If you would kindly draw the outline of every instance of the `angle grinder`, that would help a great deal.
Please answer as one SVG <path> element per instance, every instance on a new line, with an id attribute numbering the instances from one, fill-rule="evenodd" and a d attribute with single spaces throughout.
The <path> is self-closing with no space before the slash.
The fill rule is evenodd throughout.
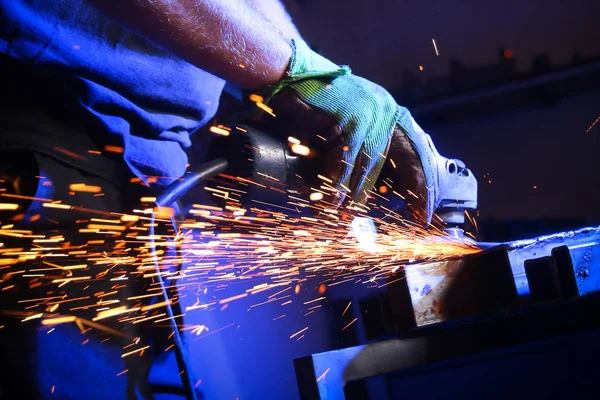
<path id="1" fill-rule="evenodd" d="M 198 184 L 219 174 L 236 178 L 228 182 L 237 182 L 238 186 L 231 186 L 237 195 L 235 201 L 241 205 L 252 205 L 275 212 L 296 213 L 300 215 L 311 212 L 310 207 L 303 209 L 302 204 L 297 201 L 290 202 L 290 198 L 306 198 L 314 187 L 304 178 L 318 175 L 318 155 L 294 151 L 294 143 L 281 140 L 286 135 L 274 136 L 247 125 L 220 127 L 220 135 L 215 135 L 208 153 L 211 160 L 166 188 L 156 202 L 163 206 L 168 206 Z M 465 222 L 465 211 L 477 209 L 477 179 L 461 160 L 447 158 L 440 155 L 429 138 L 431 147 L 435 154 L 437 170 L 435 176 L 439 190 L 437 207 L 435 212 L 444 229 L 452 236 L 462 236 Z M 217 196 L 215 201 L 223 203 L 226 196 Z"/>

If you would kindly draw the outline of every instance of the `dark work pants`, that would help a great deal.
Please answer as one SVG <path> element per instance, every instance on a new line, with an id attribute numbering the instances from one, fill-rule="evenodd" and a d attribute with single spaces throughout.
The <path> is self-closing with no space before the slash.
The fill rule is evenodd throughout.
<path id="1" fill-rule="evenodd" d="M 147 330 L 143 326 L 117 323 L 108 326 L 111 332 L 93 329 L 83 332 L 75 323 L 59 324 L 51 330 L 34 321 L 25 323 L 20 318 L 4 313 L 0 317 L 0 354 L 3 370 L 0 374 L 0 399 L 182 399 L 175 393 L 181 393 L 179 371 L 171 351 L 164 352 L 169 346 L 169 329 L 160 327 Z M 94 210 L 122 213 L 131 212 L 141 196 L 149 195 L 148 190 L 138 185 L 119 186 L 115 183 L 81 171 L 41 154 L 25 151 L 2 151 L 0 155 L 0 193 L 19 193 L 26 196 L 57 200 L 67 204 Z M 94 217 L 104 218 L 85 211 L 66 210 L 43 207 L 42 202 L 10 197 L 0 197 L 0 202 L 20 204 L 17 213 L 0 211 L 1 225 L 14 224 L 16 229 L 26 229 L 49 236 L 61 234 L 70 244 L 85 243 L 90 237 L 78 233 L 78 222 Z M 31 279 L 3 276 L 0 287 L 15 285 L 13 289 L 0 291 L 0 310 L 24 310 L 22 300 L 48 297 L 52 287 L 36 287 Z M 67 285 L 69 298 L 92 296 L 112 291 L 115 285 L 108 274 L 105 279 L 93 279 L 88 285 Z M 122 304 L 127 305 L 127 297 L 143 294 L 148 282 L 132 279 L 120 290 Z M 151 350 L 139 355 L 122 358 L 123 349 L 137 337 L 141 338 L 136 346 L 151 345 Z M 61 306 L 61 313 L 73 315 L 90 320 L 97 314 L 96 307 L 74 310 Z M 79 183 L 101 187 L 103 195 L 70 191 L 69 184 Z M 19 239 L 0 236 L 5 248 L 19 247 Z M 132 266 L 116 266 L 114 273 Z M 88 273 L 94 274 L 93 266 Z M 157 395 L 161 392 L 174 394 Z"/>

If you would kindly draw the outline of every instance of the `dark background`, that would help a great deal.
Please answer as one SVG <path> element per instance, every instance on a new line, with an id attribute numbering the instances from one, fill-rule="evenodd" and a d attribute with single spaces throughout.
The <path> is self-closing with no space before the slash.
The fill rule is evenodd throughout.
<path id="1" fill-rule="evenodd" d="M 352 1 L 286 0 L 286 4 L 305 39 L 316 49 L 336 62 L 350 65 L 355 73 L 381 84 L 395 95 L 399 103 L 410 108 L 418 121 L 433 137 L 439 151 L 444 155 L 463 159 L 480 180 L 480 219 L 545 219 L 580 220 L 594 224 L 600 219 L 599 168 L 596 160 L 600 124 L 585 132 L 600 115 L 600 66 L 592 61 L 600 62 L 600 2 L 591 0 L 566 2 L 560 0 L 504 1 L 398 0 Z M 558 71 L 564 74 L 578 66 L 594 64 L 593 71 L 573 77 L 551 78 L 546 84 L 515 91 L 503 96 L 499 94 L 507 86 Z M 483 94 L 488 96 L 452 106 L 441 107 L 440 99 L 454 105 L 460 94 Z M 436 40 L 439 56 L 435 53 L 432 39 Z"/>
<path id="2" fill-rule="evenodd" d="M 433 137 L 441 154 L 463 159 L 479 179 L 480 238 L 486 240 L 509 240 L 600 223 L 600 182 L 598 160 L 600 124 L 589 128 L 600 115 L 600 1 L 529 0 L 480 1 L 430 0 L 284 0 L 306 41 L 316 50 L 337 63 L 350 65 L 355 73 L 385 86 Z M 249 298 L 231 303 L 227 310 L 198 313 L 196 322 L 208 325 L 211 330 L 225 329 L 192 342 L 193 360 L 208 399 L 298 399 L 292 361 L 295 357 L 365 342 L 365 336 L 358 324 L 340 334 L 340 329 L 361 312 L 355 304 L 373 293 L 361 285 L 337 286 L 335 290 L 328 290 L 329 304 L 307 316 L 303 302 L 316 297 L 316 287 L 306 285 L 290 306 L 271 304 L 247 311 L 249 306 L 265 299 Z M 448 391 L 458 396 L 461 386 L 481 383 L 490 377 L 482 372 L 487 368 L 505 375 L 494 375 L 498 389 L 512 375 L 521 377 L 520 385 L 536 388 L 531 372 L 541 382 L 557 382 L 568 373 L 568 365 L 542 367 L 573 356 L 571 350 L 554 344 L 547 345 L 557 354 L 542 349 L 520 349 L 518 358 L 510 355 L 494 367 L 493 363 L 476 364 L 453 373 L 392 381 L 391 387 L 422 398 L 440 397 L 444 392 L 431 390 L 430 382 L 458 383 Z M 290 335 L 309 325 L 302 340 L 289 339 Z M 339 310 L 353 299 L 351 310 L 341 319 Z M 224 289 L 222 297 L 240 293 L 239 288 Z M 432 39 L 436 41 L 440 56 L 435 54 Z M 272 321 L 285 312 L 286 317 Z"/>

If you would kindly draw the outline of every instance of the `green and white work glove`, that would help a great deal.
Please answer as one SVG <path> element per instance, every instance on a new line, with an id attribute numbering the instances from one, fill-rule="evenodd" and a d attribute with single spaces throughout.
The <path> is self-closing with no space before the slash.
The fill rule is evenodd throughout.
<path id="1" fill-rule="evenodd" d="M 329 185 L 335 188 L 330 200 L 336 206 L 365 202 L 374 186 L 385 163 L 389 163 L 391 172 L 389 178 L 392 182 L 391 196 L 393 192 L 406 198 L 416 219 L 423 224 L 429 224 L 436 206 L 437 180 L 434 149 L 429 137 L 415 122 L 408 110 L 398 105 L 390 94 L 383 88 L 367 80 L 354 75 L 347 66 L 339 66 L 314 52 L 302 40 L 295 40 L 292 45 L 294 49 L 287 76 L 277 84 L 259 92 L 265 104 L 273 110 L 274 118 L 263 113 L 254 122 L 264 123 L 281 134 L 298 139 L 315 153 L 320 155 L 319 165 L 311 172 L 315 178 L 317 174 L 330 180 Z"/>

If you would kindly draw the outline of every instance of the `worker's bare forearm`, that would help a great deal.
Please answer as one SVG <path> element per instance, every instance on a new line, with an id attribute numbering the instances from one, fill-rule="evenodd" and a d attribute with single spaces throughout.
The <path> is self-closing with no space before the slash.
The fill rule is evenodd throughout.
<path id="1" fill-rule="evenodd" d="M 300 38 L 301 36 L 295 25 L 280 0 L 247 0 L 251 3 L 268 19 L 288 38 Z"/>
<path id="2" fill-rule="evenodd" d="M 137 31 L 149 37 L 158 43 L 191 63 L 243 88 L 252 89 L 276 83 L 284 76 L 292 51 L 289 39 L 252 5 L 246 0 L 89 0 L 99 9 Z"/>

